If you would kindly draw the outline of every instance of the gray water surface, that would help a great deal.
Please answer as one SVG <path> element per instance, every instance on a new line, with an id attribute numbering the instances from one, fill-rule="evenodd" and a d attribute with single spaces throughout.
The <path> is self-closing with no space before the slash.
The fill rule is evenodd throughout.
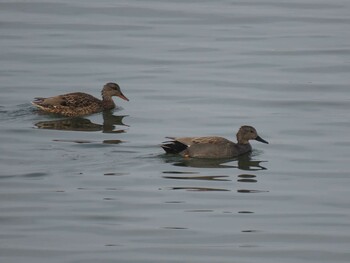
<path id="1" fill-rule="evenodd" d="M 161 1 L 157 0 L 129 1 L 57 1 L 43 0 L 39 1 L 0 1 L 0 141 L 0 258 L 1 262 L 72 262 L 153 262 L 285 262 L 350 262 L 349 152 L 350 66 L 350 2 L 345 0 L 259 1 Z M 254 126 L 269 145 L 253 142 L 253 153 L 231 160 L 190 160 L 165 155 L 159 145 L 168 136 L 218 135 L 234 140 L 238 127 L 246 124 Z M 41 113 L 30 105 L 31 99 L 82 90 L 98 97 L 103 84 L 110 81 L 118 83 L 131 102 L 114 99 L 119 107 L 112 112 L 71 119 Z"/>

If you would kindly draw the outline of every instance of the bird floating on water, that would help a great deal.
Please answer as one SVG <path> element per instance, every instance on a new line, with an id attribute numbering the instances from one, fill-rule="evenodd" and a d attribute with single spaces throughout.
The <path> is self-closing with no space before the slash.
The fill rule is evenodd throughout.
<path id="1" fill-rule="evenodd" d="M 254 127 L 245 125 L 246 126 L 241 126 L 239 130 L 236 135 L 237 139 L 237 143 L 235 143 L 222 137 L 215 136 L 199 137 L 165 137 L 172 140 L 164 142 L 161 146 L 165 151 L 166 153 L 175 154 L 179 154 L 184 157 L 191 158 L 191 157 L 200 158 L 229 158 L 236 157 L 243 154 L 250 152 L 252 148 L 248 140 L 256 140 L 268 144 L 268 142 L 261 138 Z"/>
<path id="2" fill-rule="evenodd" d="M 99 99 L 87 93 L 77 92 L 60 95 L 47 98 L 36 98 L 32 103 L 33 105 L 46 112 L 51 113 L 58 114 L 71 117 L 75 117 L 87 115 L 103 111 L 108 110 L 114 109 L 116 106 L 111 96 L 117 96 L 124 100 L 129 101 L 129 100 L 122 92 L 118 84 L 114 83 L 106 83 L 101 92 L 102 100 Z"/>

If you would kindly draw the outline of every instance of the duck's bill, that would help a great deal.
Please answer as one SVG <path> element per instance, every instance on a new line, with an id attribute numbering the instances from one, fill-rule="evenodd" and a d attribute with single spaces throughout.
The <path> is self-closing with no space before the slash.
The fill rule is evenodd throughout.
<path id="1" fill-rule="evenodd" d="M 129 100 L 125 95 L 121 93 L 119 96 L 120 98 L 124 100 L 129 101 Z"/>
<path id="2" fill-rule="evenodd" d="M 270 144 L 268 142 L 263 139 L 259 136 L 257 136 L 255 140 L 256 140 L 263 143 Z"/>

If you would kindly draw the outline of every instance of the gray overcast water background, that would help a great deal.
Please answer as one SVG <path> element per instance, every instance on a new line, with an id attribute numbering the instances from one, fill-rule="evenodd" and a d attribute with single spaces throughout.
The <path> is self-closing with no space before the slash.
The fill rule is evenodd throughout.
<path id="1" fill-rule="evenodd" d="M 0 262 L 50 263 L 171 262 L 309 263 L 350 262 L 350 175 L 349 171 L 350 121 L 350 2 L 346 0 L 322 0 L 174 1 L 147 0 L 57 1 L 43 0 L 39 1 L 0 1 L 0 141 Z M 176 156 L 166 156 L 159 146 L 166 136 L 218 135 L 234 140 L 238 128 L 245 123 L 254 126 L 269 145 L 253 141 L 253 153 L 233 160 L 185 160 Z M 50 96 L 76 91 L 83 91 L 99 97 L 103 83 L 118 82 L 130 102 L 114 99 L 119 107 L 113 112 L 72 119 L 39 113 L 30 103 L 33 98 Z"/>

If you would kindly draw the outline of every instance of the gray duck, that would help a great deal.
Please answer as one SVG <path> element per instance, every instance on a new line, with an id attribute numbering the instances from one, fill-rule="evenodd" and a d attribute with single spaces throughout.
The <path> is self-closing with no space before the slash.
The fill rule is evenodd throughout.
<path id="1" fill-rule="evenodd" d="M 248 140 L 256 140 L 268 144 L 268 142 L 261 138 L 254 127 L 245 125 L 240 128 L 236 135 L 237 139 L 237 143 L 235 143 L 222 137 L 215 136 L 199 137 L 165 137 L 172 140 L 164 142 L 161 146 L 165 151 L 167 153 L 175 154 L 179 154 L 184 157 L 191 158 L 193 157 L 198 158 L 230 158 L 238 156 L 252 151 L 252 148 Z"/>

